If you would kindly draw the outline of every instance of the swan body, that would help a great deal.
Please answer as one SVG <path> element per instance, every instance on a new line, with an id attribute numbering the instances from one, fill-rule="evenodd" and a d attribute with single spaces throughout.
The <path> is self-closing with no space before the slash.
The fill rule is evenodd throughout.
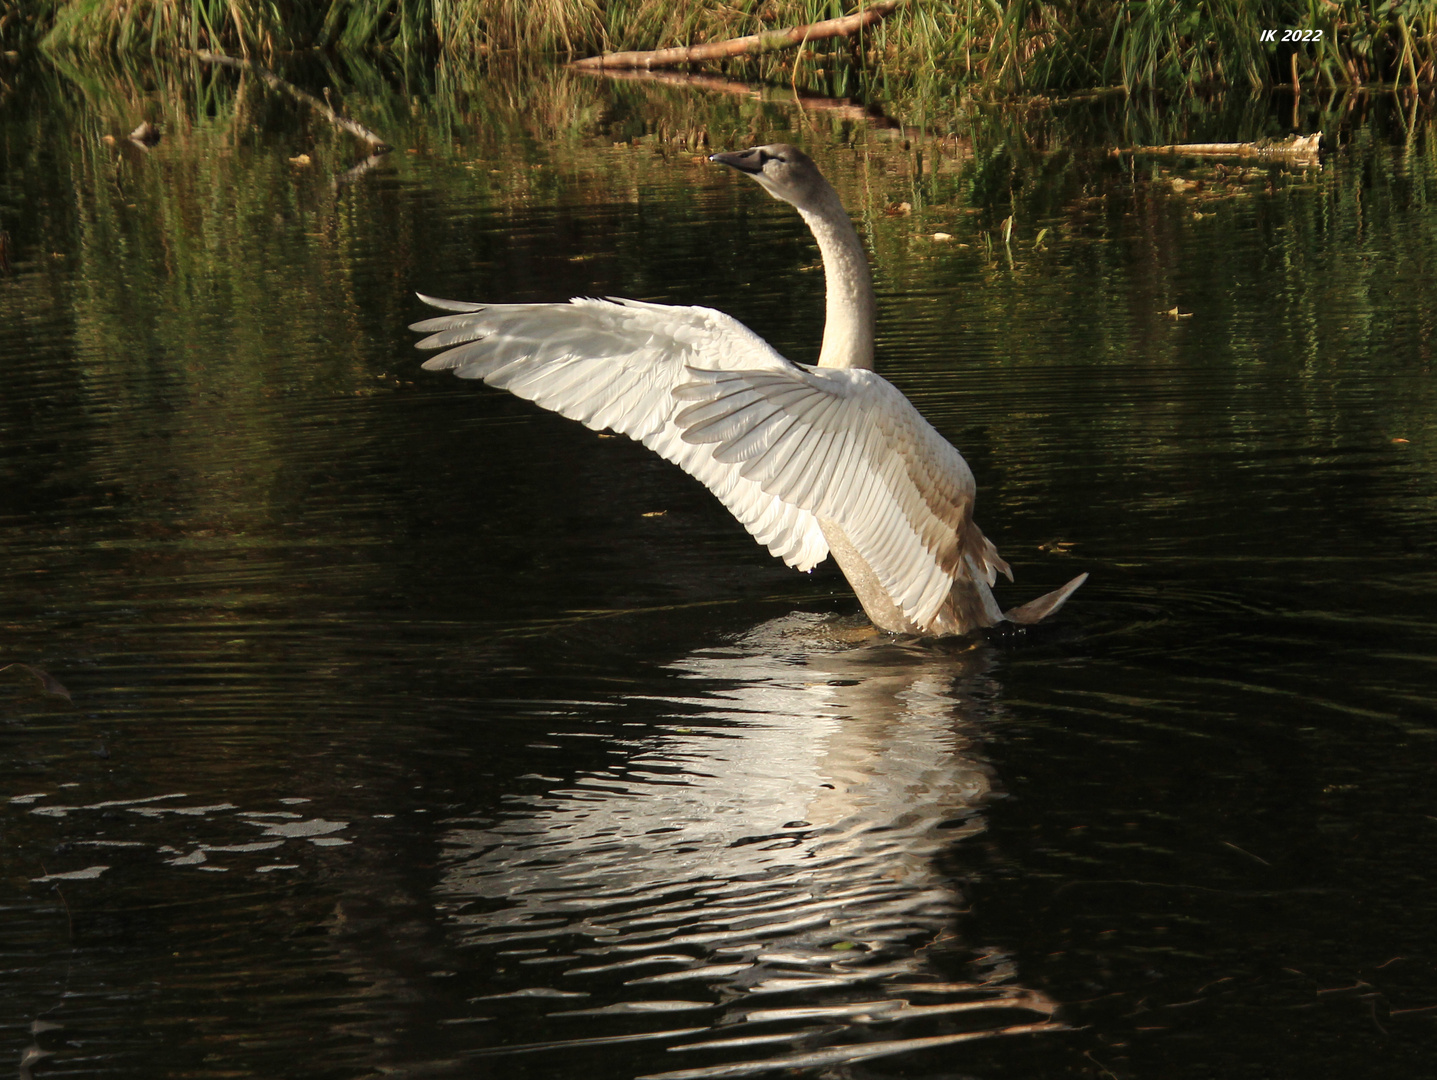
<path id="1" fill-rule="evenodd" d="M 711 158 L 754 177 L 770 194 L 794 205 L 810 227 L 822 253 L 827 290 L 824 338 L 818 366 L 792 364 L 736 319 L 710 308 L 579 298 L 566 303 L 487 305 L 419 297 L 450 314 L 412 324 L 427 335 L 418 347 L 446 350 L 426 361 L 425 368 L 479 379 L 598 430 L 612 430 L 641 442 L 706 485 L 770 553 L 805 572 L 832 553 L 873 623 L 885 631 L 933 636 L 960 634 L 1001 622 L 1034 623 L 1059 608 L 1088 575 L 1004 614 L 990 591 L 998 572 L 1012 572 L 972 519 L 976 485 L 967 463 L 894 386 L 872 371 L 875 303 L 866 255 L 838 196 L 805 153 L 779 143 Z"/>

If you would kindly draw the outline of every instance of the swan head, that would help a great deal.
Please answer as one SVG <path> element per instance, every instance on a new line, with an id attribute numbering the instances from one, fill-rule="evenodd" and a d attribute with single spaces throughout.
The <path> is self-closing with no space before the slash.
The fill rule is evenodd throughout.
<path id="1" fill-rule="evenodd" d="M 713 154 L 709 160 L 727 165 L 750 176 L 773 197 L 790 203 L 801 210 L 816 209 L 831 196 L 832 189 L 813 162 L 803 151 L 789 144 L 770 144 L 741 151 Z"/>

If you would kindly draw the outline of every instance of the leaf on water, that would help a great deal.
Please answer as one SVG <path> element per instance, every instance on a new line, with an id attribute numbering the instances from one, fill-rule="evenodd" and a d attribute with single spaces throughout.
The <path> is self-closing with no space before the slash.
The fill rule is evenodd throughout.
<path id="1" fill-rule="evenodd" d="M 53 696 L 61 697 L 68 701 L 72 700 L 70 692 L 57 680 L 47 672 L 40 668 L 33 665 L 21 663 L 11 663 L 0 668 L 0 674 L 13 668 L 29 674 L 37 679 L 43 692 Z"/>

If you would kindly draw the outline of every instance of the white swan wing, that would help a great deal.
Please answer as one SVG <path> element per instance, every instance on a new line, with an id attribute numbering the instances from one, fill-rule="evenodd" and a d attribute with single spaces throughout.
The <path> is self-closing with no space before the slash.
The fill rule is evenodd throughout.
<path id="1" fill-rule="evenodd" d="M 872 371 L 813 368 L 787 364 L 780 369 L 723 371 L 693 369 L 675 394 L 685 405 L 674 418 L 686 442 L 711 448 L 714 460 L 734 467 L 769 494 L 840 526 L 898 607 L 915 626 L 928 626 L 947 598 L 956 577 L 967 572 L 992 583 L 997 572 L 1009 569 L 971 519 L 976 487 L 972 472 L 957 450 L 932 428 L 897 389 Z"/>
<path id="2" fill-rule="evenodd" d="M 410 329 L 430 334 L 417 347 L 447 350 L 424 362 L 428 370 L 451 370 L 462 378 L 477 378 L 597 430 L 613 430 L 643 443 L 699 480 L 715 494 L 759 543 L 790 565 L 806 572 L 828 555 L 827 545 L 813 513 L 766 491 L 760 483 L 743 475 L 741 466 L 716 459 L 710 446 L 685 441 L 673 418 L 680 406 L 673 393 L 697 369 L 743 368 L 755 371 L 779 371 L 793 367 L 763 340 L 729 315 L 703 307 L 675 307 L 624 300 L 575 299 L 568 303 L 483 305 L 421 297 L 422 301 L 454 313 L 416 323 Z"/>

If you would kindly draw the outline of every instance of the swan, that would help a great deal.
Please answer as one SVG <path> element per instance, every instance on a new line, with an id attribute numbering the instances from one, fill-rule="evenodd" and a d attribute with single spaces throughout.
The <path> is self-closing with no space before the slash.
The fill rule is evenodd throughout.
<path id="1" fill-rule="evenodd" d="M 990 592 L 999 571 L 1012 580 L 1011 570 L 972 518 L 977 486 L 968 464 L 895 387 L 873 371 L 875 298 L 865 251 L 838 195 L 806 154 L 789 144 L 774 144 L 712 155 L 709 160 L 734 168 L 797 209 L 819 244 L 826 281 L 826 320 L 818 365 L 794 365 L 738 320 L 717 310 L 619 299 L 575 298 L 566 303 L 484 304 L 418 297 L 449 314 L 414 323 L 410 329 L 428 334 L 416 347 L 445 350 L 422 365 L 501 388 L 597 430 L 611 430 L 635 439 L 702 482 L 770 553 L 804 572 L 832 554 L 873 624 L 886 632 L 934 637 L 959 635 L 1004 622 L 1031 624 L 1057 611 L 1088 575 L 1005 613 Z"/>

